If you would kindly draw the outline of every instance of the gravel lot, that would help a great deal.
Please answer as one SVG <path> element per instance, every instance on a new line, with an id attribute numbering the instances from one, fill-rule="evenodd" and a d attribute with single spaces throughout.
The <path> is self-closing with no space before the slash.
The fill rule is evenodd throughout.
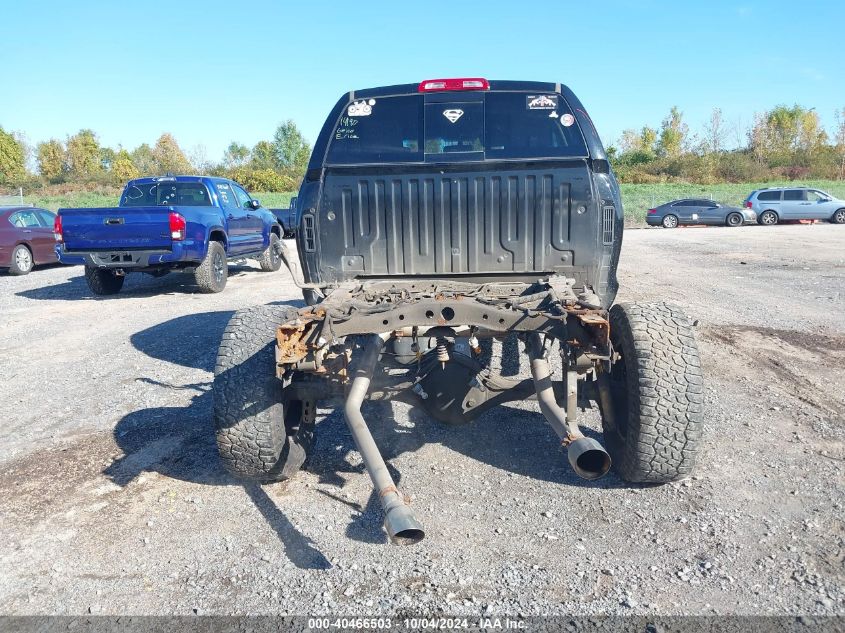
<path id="1" fill-rule="evenodd" d="M 220 471 L 210 423 L 210 379 L 219 337 L 234 309 L 271 302 L 302 304 L 288 275 L 239 266 L 222 295 L 197 295 L 186 276 L 131 277 L 115 298 L 91 299 L 80 268 L 52 267 L 21 278 L 0 276 L 0 374 L 4 377 L 0 416 L 6 426 L 0 453 L 0 608 L 2 614 L 172 613 L 419 614 L 816 614 L 845 613 L 843 426 L 845 400 L 845 227 L 825 225 L 628 231 L 620 271 L 620 301 L 668 299 L 682 305 L 697 325 L 706 383 L 707 419 L 702 463 L 693 479 L 661 487 L 629 486 L 612 474 L 592 484 L 576 478 L 534 402 L 516 403 L 491 412 L 469 426 L 444 428 L 401 403 L 364 409 L 393 472 L 427 530 L 427 539 L 410 549 L 387 545 L 381 526 L 381 513 L 341 415 L 323 410 L 315 454 L 294 481 L 263 487 L 241 485 Z M 597 416 L 587 412 L 586 424 L 597 429 Z"/>

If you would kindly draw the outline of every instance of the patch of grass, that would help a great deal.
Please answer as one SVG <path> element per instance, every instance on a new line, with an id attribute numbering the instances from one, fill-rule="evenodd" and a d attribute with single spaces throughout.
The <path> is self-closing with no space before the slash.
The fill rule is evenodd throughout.
<path id="1" fill-rule="evenodd" d="M 25 196 L 25 202 L 34 204 L 37 207 L 45 208 L 54 211 L 60 208 L 81 207 L 89 208 L 94 207 L 112 207 L 118 205 L 119 193 L 112 194 L 107 194 L 96 192 L 69 192 L 71 193 L 48 195 L 41 195 L 37 194 Z"/>
<path id="2" fill-rule="evenodd" d="M 114 193 L 92 192 L 73 192 L 61 194 L 45 195 L 34 194 L 25 196 L 25 202 L 34 204 L 35 206 L 55 211 L 61 208 L 73 208 L 114 207 L 119 203 L 120 190 Z M 296 194 L 293 192 L 273 193 L 257 193 L 253 194 L 266 208 L 289 208 L 290 200 Z"/>
<path id="3" fill-rule="evenodd" d="M 267 192 L 263 193 L 256 193 L 252 194 L 254 198 L 259 200 L 265 208 L 289 208 L 291 198 L 296 195 L 296 192 L 286 192 L 282 193 L 276 192 Z"/>
<path id="4" fill-rule="evenodd" d="M 671 200 L 690 197 L 707 198 L 726 204 L 741 206 L 746 198 L 753 190 L 770 186 L 808 186 L 823 190 L 841 199 L 845 199 L 845 181 L 819 180 L 800 182 L 781 181 L 748 183 L 726 183 L 710 185 L 699 185 L 683 183 L 641 184 L 620 184 L 626 221 L 630 225 L 644 225 L 647 210 Z M 54 211 L 59 208 L 74 207 L 110 207 L 118 205 L 119 191 L 113 194 L 102 192 L 71 192 L 62 194 L 25 196 L 25 201 Z M 295 192 L 266 192 L 253 194 L 266 208 L 287 208 Z"/>

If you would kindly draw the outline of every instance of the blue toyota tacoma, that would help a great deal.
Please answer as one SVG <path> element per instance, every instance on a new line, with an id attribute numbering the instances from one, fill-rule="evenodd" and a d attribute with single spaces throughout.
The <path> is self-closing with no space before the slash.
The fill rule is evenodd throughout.
<path id="1" fill-rule="evenodd" d="M 277 271 L 281 266 L 281 227 L 272 213 L 265 209 L 238 184 L 223 178 L 195 176 L 169 176 L 132 180 L 125 186 L 118 207 L 60 209 L 54 225 L 59 260 L 66 264 L 84 264 L 86 281 L 92 292 L 99 295 L 110 295 L 120 291 L 127 272 L 142 272 L 159 276 L 176 269 L 193 273 L 201 292 L 218 293 L 226 286 L 229 258 L 255 258 L 263 271 Z"/>

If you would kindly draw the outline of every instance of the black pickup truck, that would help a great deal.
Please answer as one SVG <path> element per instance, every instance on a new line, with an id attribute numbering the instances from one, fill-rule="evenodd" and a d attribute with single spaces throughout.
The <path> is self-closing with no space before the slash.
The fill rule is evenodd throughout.
<path id="1" fill-rule="evenodd" d="M 223 463 L 236 475 L 265 482 L 291 477 L 305 460 L 314 438 L 316 403 L 340 405 L 385 513 L 385 526 L 392 541 L 412 544 L 424 533 L 389 473 L 360 408 L 365 399 L 396 399 L 411 403 L 444 424 L 468 423 L 493 406 L 532 398 L 562 444 L 575 473 L 587 479 L 602 477 L 613 466 L 626 481 L 660 483 L 688 476 L 697 457 L 702 430 L 703 388 L 698 352 L 690 323 L 677 307 L 663 302 L 616 304 L 616 272 L 622 242 L 623 214 L 618 185 L 590 117 L 574 93 L 563 84 L 458 78 L 353 91 L 342 96 L 329 115 L 317 141 L 296 204 L 297 255 L 284 246 L 282 254 L 297 284 L 321 302 L 309 307 L 262 306 L 235 313 L 220 346 L 213 387 L 217 442 Z M 519 338 L 531 376 L 503 375 L 490 363 L 492 339 Z M 578 425 L 578 410 L 595 406 L 601 414 L 605 447 Z"/>

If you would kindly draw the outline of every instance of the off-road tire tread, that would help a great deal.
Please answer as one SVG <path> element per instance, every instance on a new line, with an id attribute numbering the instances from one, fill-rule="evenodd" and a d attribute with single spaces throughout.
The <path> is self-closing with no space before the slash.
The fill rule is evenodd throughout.
<path id="1" fill-rule="evenodd" d="M 258 259 L 258 262 L 262 270 L 266 272 L 273 272 L 278 271 L 281 267 L 283 261 L 280 256 L 274 265 L 271 254 L 271 250 L 274 246 L 274 243 L 279 243 L 279 236 L 271 232 L 268 246 Z"/>
<path id="2" fill-rule="evenodd" d="M 631 482 L 664 483 L 688 477 L 694 468 L 700 449 L 703 427 L 703 381 L 699 355 L 692 327 L 681 309 L 669 303 L 619 303 L 610 310 L 610 325 L 615 347 L 626 359 L 629 412 L 627 434 L 623 442 L 615 432 L 606 438 L 614 466 L 623 479 Z"/>
<path id="3" fill-rule="evenodd" d="M 115 275 L 109 270 L 85 266 L 85 278 L 90 290 L 95 294 L 103 296 L 117 294 L 121 289 L 125 280 L 125 276 L 119 276 Z"/>
<path id="4" fill-rule="evenodd" d="M 213 414 L 219 455 L 226 469 L 237 477 L 265 483 L 291 478 L 303 464 L 313 443 L 313 423 L 297 423 L 294 428 L 285 424 L 282 382 L 275 376 L 275 334 L 278 326 L 296 317 L 297 311 L 289 306 L 257 306 L 235 312 L 223 333 L 215 366 L 213 386 Z"/>
<path id="5" fill-rule="evenodd" d="M 227 257 L 224 246 L 220 242 L 214 241 L 209 242 L 207 254 L 194 272 L 195 282 L 199 288 L 200 292 L 208 294 L 222 292 L 225 288 L 228 276 L 228 266 Z M 214 277 L 213 264 L 213 253 L 218 250 L 222 253 L 226 268 L 222 283 L 218 286 Z"/>

